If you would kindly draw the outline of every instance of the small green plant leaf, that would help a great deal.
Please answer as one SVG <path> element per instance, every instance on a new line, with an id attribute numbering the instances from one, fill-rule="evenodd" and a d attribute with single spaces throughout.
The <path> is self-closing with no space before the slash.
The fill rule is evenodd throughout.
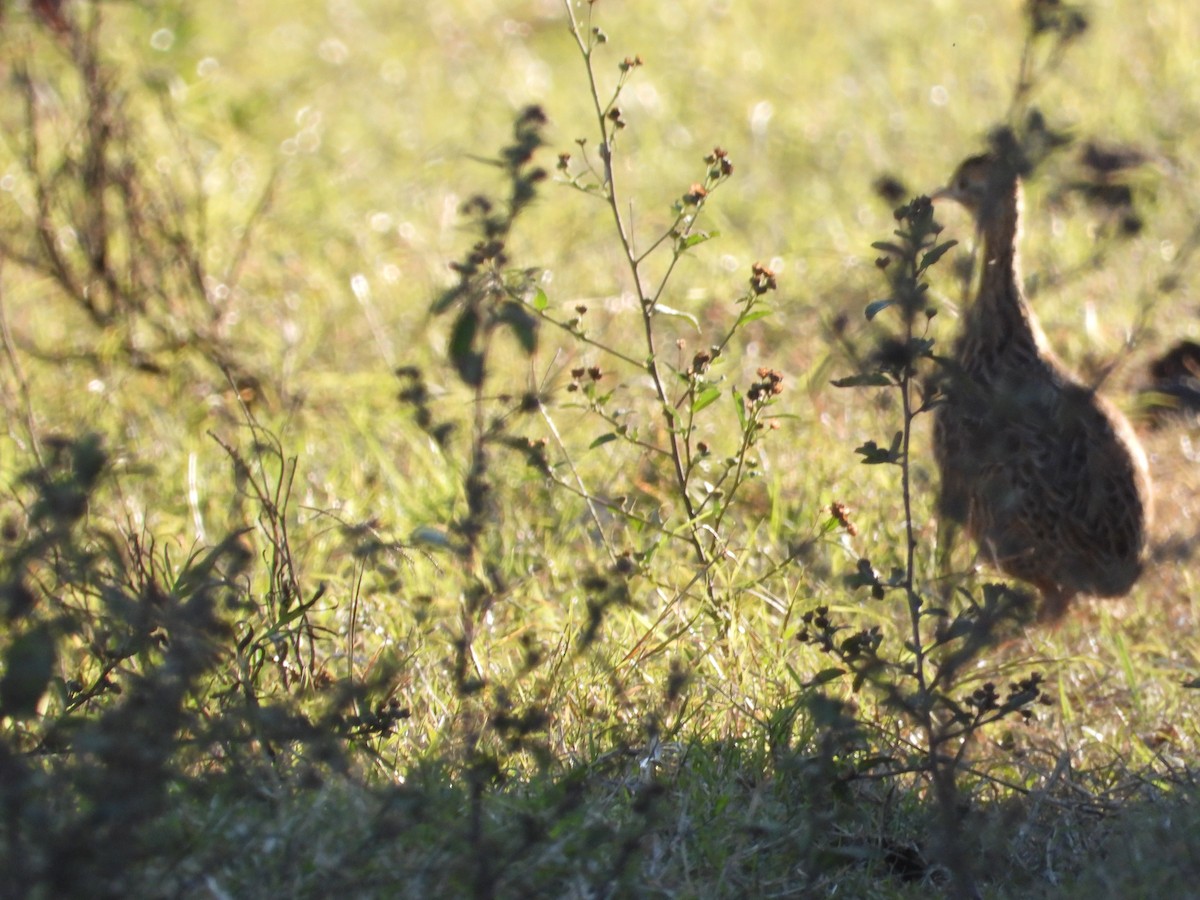
<path id="1" fill-rule="evenodd" d="M 700 327 L 698 320 L 693 314 L 664 305 L 660 303 L 655 303 L 653 309 L 656 314 L 685 319 L 689 322 L 699 331 Z"/>
<path id="2" fill-rule="evenodd" d="M 18 576 L 0 585 L 0 613 L 10 626 L 31 612 L 37 604 L 39 598 L 26 584 L 22 578 Z"/>
<path id="3" fill-rule="evenodd" d="M 894 383 L 889 376 L 881 372 L 868 372 L 833 380 L 832 385 L 836 387 L 890 386 Z"/>
<path id="4" fill-rule="evenodd" d="M 477 310 L 470 306 L 462 310 L 454 324 L 449 341 L 448 350 L 451 360 L 463 381 L 469 386 L 478 387 L 483 383 L 483 356 L 473 348 L 480 323 Z"/>
<path id="5" fill-rule="evenodd" d="M 865 308 L 865 316 L 868 321 L 872 320 L 881 312 L 897 302 L 893 299 L 881 299 L 869 303 Z"/>
<path id="6" fill-rule="evenodd" d="M 5 671 L 0 683 L 0 714 L 16 717 L 35 716 L 39 704 L 50 682 L 57 657 L 56 641 L 49 625 L 41 622 L 16 639 L 10 647 L 4 661 Z"/>
<path id="7" fill-rule="evenodd" d="M 735 324 L 736 327 L 767 317 L 773 314 L 774 310 L 766 306 L 755 306 L 754 308 L 745 310 L 738 318 Z"/>
<path id="8" fill-rule="evenodd" d="M 874 587 L 881 584 L 878 574 L 868 559 L 863 558 L 858 560 L 855 572 L 844 576 L 844 582 L 849 588 Z"/>
<path id="9" fill-rule="evenodd" d="M 686 250 L 719 236 L 720 232 L 715 230 L 710 232 L 697 232 L 690 234 L 678 242 L 678 249 L 681 251 Z"/>
<path id="10" fill-rule="evenodd" d="M 860 461 L 866 465 L 872 465 L 894 463 L 898 462 L 898 455 L 895 450 L 882 448 L 873 441 L 869 441 L 859 447 L 855 448 L 855 452 L 864 458 Z"/>
<path id="11" fill-rule="evenodd" d="M 530 314 L 523 304 L 510 300 L 502 304 L 498 316 L 499 320 L 510 327 L 527 355 L 532 355 L 537 350 L 537 338 L 538 320 Z"/>
<path id="12" fill-rule="evenodd" d="M 318 588 L 313 597 L 307 601 L 297 604 L 278 619 L 274 624 L 274 630 L 278 631 L 284 629 L 312 609 L 325 593 L 326 586 L 323 582 Z"/>
<path id="13" fill-rule="evenodd" d="M 438 526 L 423 525 L 416 528 L 409 539 L 412 544 L 419 546 L 427 546 L 445 549 L 451 549 L 453 545 L 445 529 Z"/>
<path id="14" fill-rule="evenodd" d="M 549 300 L 545 291 L 540 286 L 536 288 L 531 304 L 536 311 L 543 312 L 547 310 L 549 306 Z"/>
<path id="15" fill-rule="evenodd" d="M 920 269 L 924 270 L 937 263 L 940 258 L 949 250 L 958 244 L 957 240 L 949 240 L 933 248 L 924 254 L 921 260 Z"/>
<path id="16" fill-rule="evenodd" d="M 745 405 L 742 394 L 734 387 L 731 391 L 731 395 L 739 422 L 739 426 L 740 432 L 744 434 L 746 429 L 747 423 Z"/>
<path id="17" fill-rule="evenodd" d="M 203 553 L 199 550 L 190 557 L 185 567 L 179 574 L 171 586 L 171 592 L 180 599 L 187 598 L 225 577 L 220 573 L 220 564 L 223 560 L 235 558 L 237 554 L 244 552 L 241 537 L 254 529 L 246 528 L 235 531 L 227 536 L 216 546 Z"/>
<path id="18" fill-rule="evenodd" d="M 829 667 L 818 672 L 810 679 L 804 683 L 804 687 L 818 687 L 840 678 L 847 673 L 846 669 L 839 667 Z"/>
<path id="19" fill-rule="evenodd" d="M 871 247 L 874 249 L 891 254 L 898 257 L 904 257 L 904 250 L 898 245 L 894 243 L 885 241 L 872 242 Z"/>
<path id="20" fill-rule="evenodd" d="M 84 435 L 74 442 L 71 448 L 73 474 L 84 490 L 90 492 L 106 465 L 108 457 L 103 448 L 103 441 L 99 435 L 92 433 Z"/>
<path id="21" fill-rule="evenodd" d="M 458 284 L 442 293 L 434 302 L 431 306 L 431 311 L 433 315 L 440 315 L 448 310 L 464 293 L 466 289 L 464 284 Z"/>
<path id="22" fill-rule="evenodd" d="M 618 435 L 614 432 L 608 432 L 601 435 L 591 442 L 588 449 L 593 449 L 614 441 L 618 439 Z"/>
<path id="23" fill-rule="evenodd" d="M 709 386 L 699 393 L 692 405 L 691 412 L 696 413 L 715 402 L 720 397 L 721 393 L 720 389 L 714 386 Z"/>
<path id="24" fill-rule="evenodd" d="M 934 340 L 930 339 L 914 337 L 909 342 L 909 349 L 910 353 L 913 358 L 930 358 L 934 344 Z"/>

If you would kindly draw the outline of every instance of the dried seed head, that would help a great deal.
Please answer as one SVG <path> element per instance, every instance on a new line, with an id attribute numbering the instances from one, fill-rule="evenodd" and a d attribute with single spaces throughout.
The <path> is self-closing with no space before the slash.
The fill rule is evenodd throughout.
<path id="1" fill-rule="evenodd" d="M 763 264 L 757 262 L 752 265 L 752 275 L 750 279 L 751 288 L 755 295 L 761 295 L 777 288 L 777 282 L 775 273 Z"/>
<path id="2" fill-rule="evenodd" d="M 707 155 L 704 160 L 711 168 L 710 174 L 714 177 L 729 177 L 733 171 L 733 164 L 729 158 L 727 151 L 719 147 L 715 147 L 711 154 Z"/>
<path id="3" fill-rule="evenodd" d="M 850 510 L 847 505 L 839 501 L 835 501 L 830 505 L 829 510 L 831 514 L 835 519 L 846 531 L 849 535 L 853 537 L 858 535 L 858 530 L 850 518 Z"/>

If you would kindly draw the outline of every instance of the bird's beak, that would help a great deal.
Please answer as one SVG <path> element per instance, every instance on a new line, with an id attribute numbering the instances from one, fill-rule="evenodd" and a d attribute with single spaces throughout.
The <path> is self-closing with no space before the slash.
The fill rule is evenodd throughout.
<path id="1" fill-rule="evenodd" d="M 952 186 L 947 185 L 935 190 L 930 196 L 930 201 L 935 202 L 948 199 L 956 200 L 958 196 Z"/>

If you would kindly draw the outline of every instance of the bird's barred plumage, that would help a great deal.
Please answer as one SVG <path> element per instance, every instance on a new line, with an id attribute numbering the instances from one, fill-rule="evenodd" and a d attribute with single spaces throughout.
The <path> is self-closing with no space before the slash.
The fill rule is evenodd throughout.
<path id="1" fill-rule="evenodd" d="M 934 432 L 935 456 L 941 471 L 940 514 L 962 524 L 981 550 L 1004 574 L 1033 584 L 1043 593 L 1042 620 L 1060 619 L 1077 593 L 1106 597 L 1127 594 L 1141 572 L 1146 549 L 1151 505 L 1151 490 L 1145 454 L 1126 418 L 1100 395 L 1074 377 L 1052 353 L 1020 287 L 1016 251 L 1022 197 L 1017 168 L 998 153 L 970 158 L 960 166 L 951 184 L 934 195 L 959 201 L 974 215 L 980 233 L 983 270 L 975 299 L 964 313 L 944 382 L 945 401 L 937 410 Z"/>

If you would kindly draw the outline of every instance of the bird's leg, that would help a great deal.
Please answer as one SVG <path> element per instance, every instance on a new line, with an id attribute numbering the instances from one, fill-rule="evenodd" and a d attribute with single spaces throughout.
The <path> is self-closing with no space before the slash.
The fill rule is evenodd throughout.
<path id="1" fill-rule="evenodd" d="M 953 587 L 956 580 L 952 574 L 952 559 L 955 545 L 962 526 L 949 516 L 943 514 L 938 517 L 936 536 L 936 582 L 939 586 L 939 593 L 944 604 L 948 604 Z"/>
<path id="2" fill-rule="evenodd" d="M 1038 585 L 1042 595 L 1042 604 L 1038 613 L 1038 624 L 1043 625 L 1056 626 L 1061 622 L 1077 592 L 1052 583 L 1042 583 Z"/>

